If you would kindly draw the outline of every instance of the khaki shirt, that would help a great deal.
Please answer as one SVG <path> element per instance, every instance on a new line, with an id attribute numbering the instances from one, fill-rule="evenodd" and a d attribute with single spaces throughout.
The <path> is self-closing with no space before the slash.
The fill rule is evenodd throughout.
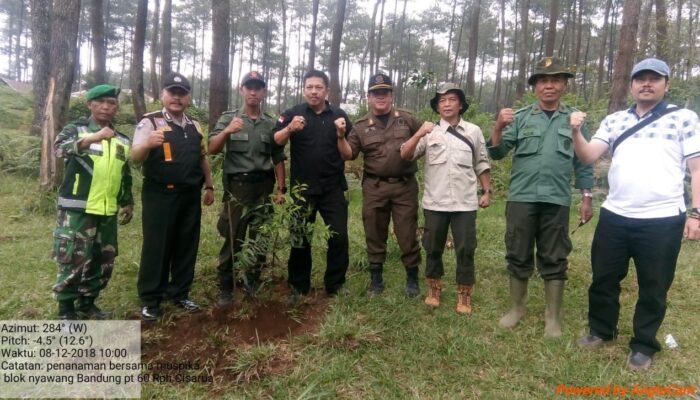
<path id="1" fill-rule="evenodd" d="M 404 110 L 392 109 L 385 128 L 371 112 L 357 120 L 348 138 L 348 142 L 352 150 L 352 159 L 356 158 L 361 151 L 363 153 L 364 167 L 365 172 L 376 176 L 389 178 L 410 175 L 416 172 L 416 162 L 403 160 L 400 156 L 400 148 L 402 144 L 418 131 L 422 123 L 410 113 Z"/>
<path id="2" fill-rule="evenodd" d="M 477 183 L 478 175 L 491 168 L 486 152 L 485 140 L 481 130 L 477 125 L 461 120 L 456 127 L 457 132 L 461 134 L 473 144 L 476 154 L 473 154 L 470 146 L 446 130 L 450 124 L 442 119 L 430 133 L 420 139 L 414 154 L 413 160 L 425 155 L 424 192 L 422 202 L 422 208 L 437 211 L 473 211 L 478 209 Z"/>

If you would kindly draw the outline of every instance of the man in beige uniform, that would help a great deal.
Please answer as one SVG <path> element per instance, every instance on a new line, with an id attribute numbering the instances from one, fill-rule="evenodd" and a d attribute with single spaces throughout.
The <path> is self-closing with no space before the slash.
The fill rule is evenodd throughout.
<path id="1" fill-rule="evenodd" d="M 369 294 L 381 294 L 384 289 L 382 273 L 386 254 L 389 220 L 393 218 L 395 234 L 402 253 L 402 261 L 406 269 L 407 279 L 405 294 L 409 297 L 415 297 L 420 293 L 418 282 L 418 267 L 421 261 L 420 250 L 416 236 L 418 203 L 417 199 L 418 187 L 415 177 L 416 162 L 400 159 L 400 145 L 419 131 L 431 130 L 432 124 L 428 123 L 422 125 L 413 115 L 406 111 L 395 109 L 393 103 L 392 83 L 389 76 L 379 73 L 370 78 L 368 85 L 368 103 L 371 111 L 356 122 L 346 141 L 344 130 L 338 130 L 338 149 L 344 160 L 355 159 L 361 151 L 364 159 L 363 187 L 363 219 L 371 277 Z"/>

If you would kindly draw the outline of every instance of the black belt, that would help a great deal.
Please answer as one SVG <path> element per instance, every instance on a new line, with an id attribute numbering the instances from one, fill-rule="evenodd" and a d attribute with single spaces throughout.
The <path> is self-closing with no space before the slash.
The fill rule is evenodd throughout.
<path id="1" fill-rule="evenodd" d="M 364 177 L 365 177 L 378 180 L 383 182 L 392 183 L 397 183 L 406 182 L 412 179 L 413 178 L 413 174 L 409 174 L 401 176 L 395 177 L 384 177 L 365 172 L 364 173 Z"/>
<path id="2" fill-rule="evenodd" d="M 253 172 L 227 174 L 230 180 L 234 181 L 251 183 L 252 182 L 258 182 L 262 180 L 269 179 L 275 179 L 274 171 L 251 171 Z"/>

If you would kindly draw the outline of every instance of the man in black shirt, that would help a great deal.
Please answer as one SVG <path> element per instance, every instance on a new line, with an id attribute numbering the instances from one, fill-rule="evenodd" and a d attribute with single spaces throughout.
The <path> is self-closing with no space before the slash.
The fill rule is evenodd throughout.
<path id="1" fill-rule="evenodd" d="M 313 70 L 305 73 L 303 93 L 306 101 L 285 111 L 280 117 L 274 130 L 274 139 L 277 144 L 283 146 L 290 140 L 291 165 L 290 170 L 290 186 L 306 185 L 300 198 L 294 198 L 298 205 L 302 205 L 304 214 L 299 216 L 299 222 L 293 230 L 297 233 L 304 232 L 306 224 L 313 224 L 318 211 L 332 233 L 328 241 L 327 264 L 324 280 L 326 292 L 330 295 L 336 295 L 343 286 L 348 265 L 347 202 L 344 195 L 347 185 L 344 174 L 344 162 L 339 153 L 337 145 L 337 129 L 342 129 L 346 132 L 351 132 L 352 125 L 346 113 L 342 110 L 330 105 L 326 98 L 329 93 L 329 79 L 323 71 Z M 311 249 L 308 238 L 302 234 L 299 243 L 293 243 L 288 263 L 288 282 L 292 291 L 290 295 L 290 304 L 296 304 L 300 294 L 309 293 L 312 262 Z"/>

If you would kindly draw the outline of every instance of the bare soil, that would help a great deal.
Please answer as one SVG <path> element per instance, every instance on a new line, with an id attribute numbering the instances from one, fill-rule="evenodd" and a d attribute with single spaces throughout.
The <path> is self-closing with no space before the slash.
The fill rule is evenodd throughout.
<path id="1" fill-rule="evenodd" d="M 303 296 L 299 306 L 291 308 L 285 304 L 289 290 L 284 283 L 278 282 L 266 290 L 274 292 L 265 296 L 266 300 L 253 299 L 236 296 L 232 305 L 221 307 L 213 306 L 196 313 L 184 313 L 174 308 L 163 308 L 164 314 L 158 323 L 142 323 L 142 361 L 152 366 L 144 374 L 148 380 L 171 384 L 212 384 L 208 390 L 219 391 L 231 386 L 266 376 L 283 373 L 294 365 L 295 354 L 290 343 L 292 338 L 308 334 L 314 334 L 326 315 L 329 299 L 323 290 L 313 290 L 308 296 Z"/>

